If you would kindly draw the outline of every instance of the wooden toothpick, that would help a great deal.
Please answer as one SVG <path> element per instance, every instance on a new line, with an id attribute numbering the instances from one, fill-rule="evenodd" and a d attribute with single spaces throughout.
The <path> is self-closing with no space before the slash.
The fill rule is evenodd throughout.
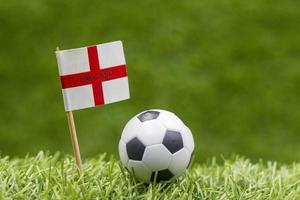
<path id="1" fill-rule="evenodd" d="M 80 176 L 84 175 L 83 174 L 82 164 L 80 152 L 77 136 L 77 134 L 74 120 L 73 113 L 72 111 L 67 111 L 66 113 L 67 115 L 68 125 L 70 132 L 72 145 L 74 154 L 76 161 L 76 162 Z M 56 51 L 59 51 L 59 47 L 58 48 L 57 46 Z"/>

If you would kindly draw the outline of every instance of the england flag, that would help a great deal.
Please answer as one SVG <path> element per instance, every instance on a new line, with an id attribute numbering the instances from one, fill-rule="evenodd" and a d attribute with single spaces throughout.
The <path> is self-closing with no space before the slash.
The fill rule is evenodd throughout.
<path id="1" fill-rule="evenodd" d="M 100 105 L 112 103 L 130 98 L 126 66 L 122 43 L 121 41 L 117 41 L 113 42 L 96 45 L 74 49 L 62 50 L 56 51 L 56 55 L 58 64 L 64 102 L 65 111 L 71 111 L 85 108 L 94 107 Z"/>

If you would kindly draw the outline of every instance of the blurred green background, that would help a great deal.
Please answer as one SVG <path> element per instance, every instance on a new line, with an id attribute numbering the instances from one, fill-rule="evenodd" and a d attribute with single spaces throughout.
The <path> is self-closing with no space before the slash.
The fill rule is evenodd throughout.
<path id="1" fill-rule="evenodd" d="M 100 1 L 48 0 L 8 1 L 0 0 L 0 63 L 0 88 L 1 92 L 0 105 L 0 150 L 2 155 L 22 156 L 28 153 L 34 154 L 40 150 L 61 151 L 67 153 L 72 152 L 54 50 L 58 46 L 62 49 L 73 48 L 122 39 L 125 50 L 132 98 L 127 101 L 92 109 L 81 110 L 74 113 L 78 132 L 79 141 L 83 158 L 103 152 L 117 155 L 117 144 L 123 127 L 130 118 L 140 111 L 151 108 L 159 108 L 169 110 L 177 114 L 192 129 L 196 142 L 197 160 L 202 161 L 212 156 L 239 154 L 256 160 L 261 158 L 285 162 L 300 161 L 300 1 L 259 0 L 245 1 L 234 0 L 222 1 L 211 0 L 191 1 Z"/>

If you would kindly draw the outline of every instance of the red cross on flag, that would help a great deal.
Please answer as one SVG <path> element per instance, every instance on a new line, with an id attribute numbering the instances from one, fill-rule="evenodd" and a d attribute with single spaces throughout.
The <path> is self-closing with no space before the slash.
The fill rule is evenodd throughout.
<path id="1" fill-rule="evenodd" d="M 61 81 L 65 110 L 69 111 L 92 107 L 99 105 L 107 104 L 123 100 L 130 98 L 126 66 L 122 43 L 121 41 L 116 41 L 114 42 L 106 43 L 93 46 L 57 51 L 56 50 L 56 55 L 59 69 L 59 73 Z"/>

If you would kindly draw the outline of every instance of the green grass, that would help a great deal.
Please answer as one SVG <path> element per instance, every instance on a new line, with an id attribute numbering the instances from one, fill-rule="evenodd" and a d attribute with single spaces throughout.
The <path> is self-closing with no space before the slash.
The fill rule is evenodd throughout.
<path id="1" fill-rule="evenodd" d="M 287 165 L 274 162 L 263 162 L 253 163 L 248 159 L 238 157 L 228 160 L 224 160 L 218 164 L 215 158 L 205 163 L 194 163 L 185 175 L 169 183 L 154 183 L 147 185 L 135 181 L 122 166 L 117 158 L 107 158 L 104 154 L 97 157 L 84 160 L 84 177 L 79 179 L 73 158 L 69 156 L 63 156 L 59 154 L 51 155 L 41 152 L 34 156 L 27 156 L 24 158 L 16 158 L 2 157 L 0 160 L 0 199 L 300 199 L 300 164 L 296 163 Z"/>

